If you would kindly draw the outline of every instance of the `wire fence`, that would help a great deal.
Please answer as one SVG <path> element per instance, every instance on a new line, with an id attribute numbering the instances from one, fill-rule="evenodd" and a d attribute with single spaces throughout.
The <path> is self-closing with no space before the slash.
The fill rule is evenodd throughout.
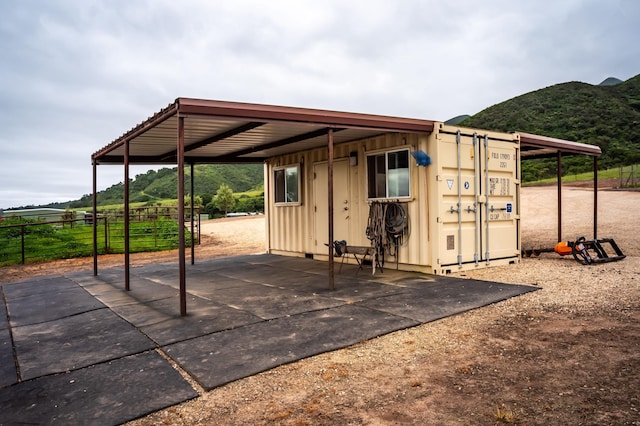
<path id="1" fill-rule="evenodd" d="M 640 169 L 639 165 L 631 165 L 633 166 L 619 167 L 619 178 L 620 182 L 619 186 L 622 188 L 629 187 L 634 188 L 640 186 Z"/>
<path id="2" fill-rule="evenodd" d="M 93 215 L 87 214 L 82 218 L 68 218 L 56 220 L 52 217 L 25 218 L 21 217 L 8 217 L 0 222 L 0 266 L 31 263 L 60 259 L 93 256 Z M 147 214 L 138 210 L 129 212 L 129 247 L 131 253 L 176 249 L 179 245 L 179 223 L 176 212 L 168 211 L 157 214 Z M 96 216 L 97 244 L 98 254 L 123 253 L 125 244 L 124 219 L 123 211 L 115 211 Z M 182 222 L 185 227 L 185 244 L 191 245 L 190 221 L 192 217 L 188 211 L 186 221 Z M 198 244 L 200 240 L 199 213 L 194 215 L 194 243 Z"/>

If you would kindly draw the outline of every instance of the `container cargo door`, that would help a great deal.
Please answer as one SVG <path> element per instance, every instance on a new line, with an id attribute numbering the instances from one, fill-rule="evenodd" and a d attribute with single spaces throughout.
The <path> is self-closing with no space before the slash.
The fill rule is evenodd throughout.
<path id="1" fill-rule="evenodd" d="M 519 207 L 517 203 L 519 199 L 518 192 L 519 185 L 518 166 L 518 146 L 517 142 L 494 139 L 484 135 L 478 143 L 481 174 L 481 203 L 480 215 L 482 226 L 482 252 L 481 260 L 487 262 L 497 259 L 502 259 L 517 256 L 519 252 Z"/>
<path id="2" fill-rule="evenodd" d="M 314 226 L 315 234 L 314 236 L 315 254 L 328 254 L 328 248 L 324 245 L 328 242 L 328 166 L 326 162 L 314 164 L 314 178 L 313 182 L 314 202 Z M 333 182 L 334 204 L 334 238 L 337 240 L 349 240 L 350 205 L 349 186 L 349 168 L 347 160 L 336 160 L 333 165 L 334 177 Z"/>
<path id="3" fill-rule="evenodd" d="M 479 261 L 480 257 L 481 244 L 479 231 L 478 200 L 480 192 L 477 137 L 459 133 L 441 131 L 438 137 L 438 161 L 441 168 L 438 177 L 439 192 L 441 196 L 440 211 L 437 218 L 440 223 L 441 238 L 439 238 L 439 262 L 440 266 L 460 265 Z"/>
<path id="4" fill-rule="evenodd" d="M 445 266 L 476 264 L 498 258 L 513 257 L 518 251 L 517 204 L 517 140 L 503 140 L 472 134 L 463 134 L 459 131 L 447 132 L 442 130 L 438 136 L 438 160 L 440 164 L 438 182 L 441 199 L 439 215 L 440 231 L 438 264 Z"/>

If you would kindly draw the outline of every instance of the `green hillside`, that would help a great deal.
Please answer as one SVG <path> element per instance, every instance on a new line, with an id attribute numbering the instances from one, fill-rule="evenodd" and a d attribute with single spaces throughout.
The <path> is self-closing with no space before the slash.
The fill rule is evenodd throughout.
<path id="1" fill-rule="evenodd" d="M 640 162 L 640 74 L 624 82 L 614 85 L 594 85 L 578 82 L 563 83 L 528 93 L 506 101 L 486 109 L 460 123 L 461 126 L 502 131 L 519 131 L 601 146 L 603 153 L 598 165 L 603 169 L 633 164 Z M 555 160 L 530 160 L 523 164 L 523 181 L 531 180 L 555 175 Z M 591 160 L 585 157 L 573 157 L 563 163 L 565 174 L 586 171 L 593 167 Z"/>
<path id="2" fill-rule="evenodd" d="M 600 146 L 603 151 L 599 164 L 601 170 L 640 163 L 640 74 L 624 82 L 614 78 L 608 78 L 598 85 L 576 82 L 562 83 L 519 96 L 486 109 L 471 117 L 459 116 L 452 120 L 462 126 L 501 131 L 520 131 Z M 225 182 L 235 193 L 258 188 L 263 183 L 263 165 L 195 165 L 195 194 L 207 200 L 216 193 L 219 186 Z M 160 199 L 177 198 L 177 170 L 174 166 L 138 175 L 131 182 L 131 202 L 153 202 Z M 524 182 L 556 176 L 556 163 L 554 159 L 526 160 L 521 168 Z M 592 170 L 592 160 L 584 156 L 575 156 L 563 161 L 563 174 L 575 174 Z M 119 183 L 98 193 L 98 204 L 122 204 L 123 184 Z M 82 208 L 91 206 L 91 195 L 84 195 L 80 200 L 64 203 L 53 203 L 45 207 L 68 208 Z M 186 169 L 187 188 L 189 184 L 189 169 Z"/>
<path id="3" fill-rule="evenodd" d="M 196 196 L 200 196 L 207 200 L 216 193 L 221 184 L 226 184 L 235 192 L 245 192 L 261 186 L 263 182 L 263 164 L 247 164 L 235 165 L 223 164 L 221 165 L 198 165 L 194 166 L 195 174 L 194 188 Z M 177 167 L 172 168 L 163 168 L 157 171 L 150 170 L 143 174 L 136 175 L 130 182 L 130 202 L 153 202 L 157 200 L 177 198 Z M 123 200 L 124 183 L 118 183 L 98 193 L 98 204 L 102 205 L 121 204 Z M 66 203 L 57 203 L 50 205 L 59 208 L 79 208 L 91 206 L 92 200 L 91 194 L 86 194 L 79 200 Z M 185 168 L 185 183 L 187 190 L 190 186 L 190 168 Z"/>

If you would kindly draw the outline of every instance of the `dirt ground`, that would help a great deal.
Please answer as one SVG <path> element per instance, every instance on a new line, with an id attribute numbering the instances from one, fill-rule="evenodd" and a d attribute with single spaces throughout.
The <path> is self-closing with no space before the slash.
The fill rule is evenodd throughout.
<path id="1" fill-rule="evenodd" d="M 523 425 L 640 425 L 640 243 L 637 236 L 640 225 L 640 192 L 601 190 L 598 199 L 598 237 L 613 237 L 628 257 L 620 262 L 589 266 L 550 253 L 523 259 L 520 264 L 456 274 L 464 277 L 540 286 L 540 290 L 480 309 L 363 342 L 357 345 L 292 363 L 206 392 L 199 388 L 200 397 L 131 422 L 136 425 L 215 424 L 275 424 L 298 425 L 361 424 L 392 425 L 413 424 L 468 425 L 518 424 Z M 203 244 L 196 249 L 196 257 L 213 257 L 264 251 L 264 218 L 250 217 L 203 222 Z M 551 248 L 557 240 L 555 186 L 522 189 L 522 248 Z M 565 187 L 563 194 L 563 239 L 572 240 L 582 235 L 593 237 L 593 198 L 590 189 Z M 92 268 L 91 258 L 1 269 L 0 282 L 16 281 L 33 275 Z M 176 252 L 132 255 L 133 264 L 176 260 Z M 101 267 L 122 265 L 122 256 L 105 256 L 100 259 Z"/>

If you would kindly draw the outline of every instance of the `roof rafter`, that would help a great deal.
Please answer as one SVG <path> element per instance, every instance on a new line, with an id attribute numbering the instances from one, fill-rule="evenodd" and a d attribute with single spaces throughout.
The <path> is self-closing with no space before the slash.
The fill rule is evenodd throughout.
<path id="1" fill-rule="evenodd" d="M 275 148 L 293 143 L 300 142 L 320 136 L 326 135 L 330 129 L 330 127 L 318 129 L 313 131 L 298 135 L 254 147 L 241 150 L 233 153 L 233 156 L 237 157 L 268 149 Z M 345 128 L 333 128 L 333 132 L 337 132 L 345 130 Z"/>
<path id="2" fill-rule="evenodd" d="M 185 153 L 214 143 L 243 133 L 264 125 L 266 122 L 250 122 L 229 130 L 207 138 L 201 141 L 185 146 Z M 164 155 L 162 159 L 169 159 L 176 158 L 177 154 L 177 148 Z"/>

